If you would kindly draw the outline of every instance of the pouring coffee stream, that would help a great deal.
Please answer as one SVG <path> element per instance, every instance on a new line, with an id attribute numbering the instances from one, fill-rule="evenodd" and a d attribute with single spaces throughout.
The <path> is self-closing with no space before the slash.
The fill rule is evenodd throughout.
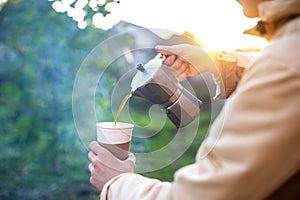
<path id="1" fill-rule="evenodd" d="M 113 126 L 114 127 L 116 127 L 117 121 L 122 110 L 126 103 L 130 98 L 132 95 L 132 93 L 128 93 L 122 101 L 119 107 L 114 121 Z"/>
<path id="2" fill-rule="evenodd" d="M 167 66 L 163 65 L 163 61 L 165 60 L 165 56 L 158 53 L 154 58 L 149 61 L 144 65 L 140 64 L 137 65 L 137 72 L 133 78 L 131 84 L 131 92 L 125 97 L 120 106 L 117 115 L 115 119 L 114 126 L 116 123 L 119 115 L 123 107 L 128 99 L 132 96 L 136 96 L 148 99 L 148 100 L 154 104 L 158 104 L 164 110 L 168 117 L 177 128 L 184 127 L 193 121 L 198 115 L 200 111 L 202 103 L 200 100 L 188 91 L 179 83 L 175 77 L 168 68 Z"/>

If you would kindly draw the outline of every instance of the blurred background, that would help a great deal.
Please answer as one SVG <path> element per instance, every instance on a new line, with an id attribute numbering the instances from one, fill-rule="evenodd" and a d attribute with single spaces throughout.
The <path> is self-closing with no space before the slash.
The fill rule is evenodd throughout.
<path id="1" fill-rule="evenodd" d="M 33 0 L 0 0 L 0 135 L 0 199 L 97 199 L 98 193 L 89 183 L 89 173 L 87 169 L 89 162 L 87 155 L 88 151 L 82 141 L 78 136 L 73 119 L 72 106 L 72 92 L 76 74 L 85 58 L 89 56 L 91 51 L 98 44 L 114 35 L 126 32 L 124 36 L 127 40 L 117 41 L 117 44 L 132 48 L 144 46 L 153 47 L 157 44 L 172 44 L 186 42 L 201 45 L 188 30 L 176 35 L 170 35 L 166 38 L 145 29 L 141 32 L 127 33 L 128 31 L 141 28 L 142 26 L 120 20 L 115 20 L 109 25 L 100 22 L 106 17 L 114 19 L 109 8 L 110 4 L 121 4 L 122 2 L 111 0 L 104 1 L 86 0 L 39 1 Z M 181 167 L 193 162 L 198 148 L 205 137 L 209 126 L 214 116 L 211 111 L 212 103 L 207 81 L 212 83 L 211 78 L 196 77 L 188 80 L 198 97 L 205 103 L 199 119 L 200 126 L 191 144 L 181 156 L 170 164 L 157 170 L 141 173 L 144 175 L 166 181 L 172 181 L 174 172 Z M 109 97 L 112 93 L 116 84 L 124 74 L 140 61 L 144 61 L 152 57 L 156 54 L 152 48 L 145 51 L 133 53 L 133 59 L 129 59 L 124 56 L 110 64 L 111 66 L 99 82 L 96 97 L 97 116 L 99 120 L 113 120 L 118 104 L 113 106 Z M 153 151 L 162 147 L 172 140 L 177 130 L 167 119 L 159 133 L 144 140 L 134 140 L 132 146 L 132 152 L 146 152 Z M 151 106 L 149 102 L 133 97 L 128 104 L 132 107 L 131 118 L 141 127 L 145 126 L 152 121 L 148 113 Z M 113 48 L 119 48 L 115 46 L 103 50 L 102 55 L 94 66 L 101 68 L 101 62 L 114 53 Z M 163 156 L 160 160 L 151 161 L 146 164 L 164 161 Z M 218 102 L 217 111 L 221 108 L 223 102 Z M 151 131 L 151 126 L 144 130 L 151 135 Z"/>

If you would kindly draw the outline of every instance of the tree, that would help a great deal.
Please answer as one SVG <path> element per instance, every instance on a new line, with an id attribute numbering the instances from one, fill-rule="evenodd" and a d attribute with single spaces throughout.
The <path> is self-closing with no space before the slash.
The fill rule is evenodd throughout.
<path id="1" fill-rule="evenodd" d="M 0 143 L 0 161 L 1 165 L 0 172 L 0 199 L 30 199 L 53 198 L 58 195 L 57 199 L 72 199 L 74 195 L 81 199 L 94 193 L 88 181 L 89 174 L 87 170 L 88 160 L 76 133 L 73 121 L 71 106 L 72 102 L 72 87 L 76 72 L 85 56 L 90 52 L 94 45 L 107 37 L 106 32 L 89 27 L 84 30 L 79 30 L 71 19 L 56 13 L 51 7 L 51 2 L 46 3 L 42 1 L 28 0 L 9 0 L 3 7 L 0 13 L 0 117 L 1 124 L 0 129 L 1 138 Z"/>
<path id="2" fill-rule="evenodd" d="M 116 21 L 114 17 L 111 17 L 111 7 L 115 6 L 121 1 L 117 0 L 53 0 L 52 6 L 56 11 L 62 13 L 66 13 L 70 17 L 77 23 L 79 28 L 83 29 L 90 25 L 94 26 L 98 28 L 106 29 L 111 28 L 111 26 L 119 22 L 118 20 Z M 107 19 L 111 22 L 108 26 L 107 24 Z"/>

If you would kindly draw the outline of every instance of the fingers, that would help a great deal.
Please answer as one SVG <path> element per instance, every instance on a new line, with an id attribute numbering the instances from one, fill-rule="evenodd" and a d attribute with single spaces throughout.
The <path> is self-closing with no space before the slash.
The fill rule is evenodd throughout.
<path id="1" fill-rule="evenodd" d="M 92 165 L 95 166 L 99 166 L 101 162 L 100 161 L 96 155 L 92 152 L 89 152 L 88 155 L 89 160 L 90 160 Z"/>
<path id="2" fill-rule="evenodd" d="M 98 166 L 102 165 L 116 170 L 121 171 L 120 166 L 122 166 L 122 161 L 115 157 L 113 154 L 103 147 L 96 142 L 91 142 L 89 146 L 91 150 L 92 151 L 88 153 L 88 157 L 94 166 Z"/>
<path id="3" fill-rule="evenodd" d="M 110 168 L 118 169 L 119 167 L 122 163 L 122 161 L 118 159 L 110 152 L 99 144 L 98 142 L 94 141 L 89 144 L 89 146 L 91 150 L 92 151 L 88 153 L 88 157 L 95 167 L 97 165 L 102 165 L 106 166 Z"/>
<path id="4" fill-rule="evenodd" d="M 187 67 L 185 67 L 183 71 L 176 76 L 177 81 L 179 82 L 183 81 L 187 79 L 190 73 L 190 69 L 187 65 Z"/>
<path id="5" fill-rule="evenodd" d="M 172 73 L 176 78 L 179 82 L 180 82 L 186 79 L 189 75 L 190 70 L 189 68 L 189 64 L 185 62 L 180 59 L 176 59 L 171 66 L 170 64 L 169 67 Z"/>
<path id="6" fill-rule="evenodd" d="M 184 80 L 188 77 L 190 76 L 191 69 L 189 69 L 190 67 L 190 63 L 189 63 L 183 59 L 181 59 L 182 49 L 183 47 L 184 49 L 186 45 L 180 44 L 182 45 L 164 46 L 160 45 L 155 47 L 158 52 L 168 56 L 164 62 L 164 64 L 168 66 L 171 70 L 172 74 L 176 77 L 176 79 L 180 82 Z"/>
<path id="7" fill-rule="evenodd" d="M 91 162 L 88 166 L 89 171 L 91 172 L 95 169 L 94 168 L 92 164 Z"/>
<path id="8" fill-rule="evenodd" d="M 171 56 L 167 56 L 164 62 L 164 64 L 168 66 L 172 66 L 174 63 L 176 59 L 176 56 L 174 55 L 169 55 Z"/>
<path id="9" fill-rule="evenodd" d="M 92 151 L 88 153 L 88 157 L 94 166 L 98 166 L 102 165 L 115 170 L 120 171 L 133 171 L 135 166 L 135 157 L 131 152 L 126 160 L 121 160 L 116 157 L 109 151 L 97 143 L 97 142 L 94 141 L 89 144 L 89 146 L 91 150 Z"/>
<path id="10" fill-rule="evenodd" d="M 96 156 L 93 152 L 89 152 L 88 155 L 88 157 L 91 162 L 95 162 L 96 158 Z"/>
<path id="11" fill-rule="evenodd" d="M 101 175 L 97 174 L 97 170 L 95 170 L 94 166 L 91 164 L 90 163 L 88 167 L 91 174 L 90 178 L 90 182 L 100 193 L 102 189 L 105 183 L 106 182 L 100 181 L 102 180 Z"/>
<path id="12" fill-rule="evenodd" d="M 92 141 L 89 145 L 89 147 L 95 154 L 101 156 L 99 157 L 104 157 L 110 154 L 111 154 L 108 150 L 101 146 L 98 142 L 94 141 Z"/>
<path id="13" fill-rule="evenodd" d="M 96 171 L 94 166 L 91 162 L 88 166 L 88 168 L 90 172 L 91 176 L 90 177 L 90 183 L 100 192 L 102 188 L 102 185 L 100 181 L 98 181 L 99 177 L 98 179 L 97 171 Z"/>
<path id="14" fill-rule="evenodd" d="M 213 73 L 215 68 L 214 64 L 210 57 L 204 49 L 199 46 L 195 46 L 188 44 L 180 44 L 176 45 L 173 45 L 169 46 L 159 45 L 155 47 L 156 51 L 167 56 L 166 62 L 164 64 L 169 65 L 167 66 L 172 66 L 177 63 L 175 61 L 180 60 L 184 63 L 188 63 L 187 67 L 190 69 L 188 71 L 184 70 L 186 66 L 181 70 L 176 72 L 176 77 L 181 77 L 178 79 L 183 79 L 187 77 L 199 75 L 200 73 L 208 71 Z M 211 53 L 212 57 L 215 54 Z M 176 67 L 173 69 L 177 69 Z"/>
<path id="15" fill-rule="evenodd" d="M 91 162 L 88 166 L 91 175 L 90 179 L 90 183 L 100 192 L 107 181 L 123 173 L 129 172 L 133 173 L 134 171 L 135 164 L 136 160 L 135 156 L 131 153 L 129 155 L 127 159 L 125 160 L 120 160 L 107 150 L 96 142 L 90 142 L 89 146 L 91 150 L 88 154 L 88 157 Z"/>
<path id="16" fill-rule="evenodd" d="M 97 145 L 99 145 L 96 141 L 92 141 L 89 145 L 89 147 L 92 151 L 96 151 L 97 149 Z"/>

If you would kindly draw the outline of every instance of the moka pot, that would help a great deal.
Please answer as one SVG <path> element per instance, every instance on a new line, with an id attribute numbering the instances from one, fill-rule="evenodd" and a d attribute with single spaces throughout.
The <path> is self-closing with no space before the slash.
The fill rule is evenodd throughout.
<path id="1" fill-rule="evenodd" d="M 184 127 L 191 123 L 199 114 L 202 103 L 200 100 L 184 88 L 177 80 L 170 70 L 163 63 L 165 56 L 158 54 L 155 58 L 147 62 L 145 65 L 139 64 L 137 66 L 138 71 L 133 78 L 131 84 L 131 92 L 134 96 L 138 96 L 149 100 L 154 104 L 159 104 L 165 112 L 174 125 L 178 128 Z"/>

